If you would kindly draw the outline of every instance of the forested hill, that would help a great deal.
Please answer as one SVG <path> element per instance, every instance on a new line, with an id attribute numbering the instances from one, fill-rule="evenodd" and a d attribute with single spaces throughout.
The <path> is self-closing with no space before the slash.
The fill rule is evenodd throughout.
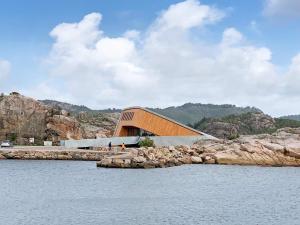
<path id="1" fill-rule="evenodd" d="M 91 111 L 91 109 L 85 106 L 81 105 L 75 105 L 68 103 L 52 100 L 39 100 L 39 102 L 43 102 L 42 103 L 51 107 L 58 108 L 60 108 L 67 111 L 71 113 L 78 113 L 82 111 L 89 112 L 87 111 Z"/>
<path id="2" fill-rule="evenodd" d="M 287 119 L 300 121 L 300 115 L 287 115 L 289 116 L 284 116 L 280 118 Z"/>
<path id="3" fill-rule="evenodd" d="M 151 110 L 185 124 L 193 124 L 205 118 L 219 118 L 230 115 L 239 115 L 244 113 L 253 112 L 263 112 L 259 109 L 254 107 L 238 107 L 234 105 L 225 104 L 221 105 L 210 104 L 192 103 L 187 103 L 181 106 L 164 108 L 148 108 Z M 58 107 L 62 109 L 66 110 L 72 114 L 77 114 L 80 112 L 89 112 L 89 114 L 108 113 L 117 113 L 121 111 L 120 109 L 114 109 L 93 110 L 83 105 L 75 105 L 63 102 L 52 100 L 40 100 L 40 102 L 52 107 Z"/>
<path id="4" fill-rule="evenodd" d="M 234 105 L 225 104 L 221 105 L 195 103 L 187 103 L 183 105 L 176 107 L 170 107 L 162 109 L 158 108 L 149 108 L 152 110 L 160 114 L 164 115 L 182 123 L 187 124 L 193 124 L 205 118 L 219 118 L 230 115 L 239 115 L 244 113 L 253 112 L 257 112 L 261 113 L 262 111 L 260 109 L 253 107 L 238 107 Z"/>
<path id="5" fill-rule="evenodd" d="M 61 109 L 63 109 L 69 112 L 74 115 L 74 114 L 76 115 L 80 113 L 81 112 L 89 112 L 90 114 L 105 113 L 114 113 L 121 112 L 121 110 L 112 108 L 112 109 L 94 110 L 87 107 L 83 105 L 76 105 L 64 102 L 57 101 L 53 100 L 39 100 L 39 102 L 43 102 L 42 103 L 51 107 L 57 107 Z"/>

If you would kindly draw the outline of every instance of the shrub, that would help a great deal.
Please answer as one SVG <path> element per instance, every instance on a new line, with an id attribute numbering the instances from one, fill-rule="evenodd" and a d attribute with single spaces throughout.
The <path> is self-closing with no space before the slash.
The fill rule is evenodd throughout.
<path id="1" fill-rule="evenodd" d="M 238 138 L 241 136 L 237 133 L 233 133 L 229 135 L 228 138 L 229 140 L 233 140 Z"/>
<path id="2" fill-rule="evenodd" d="M 17 134 L 15 133 L 8 133 L 10 134 L 6 134 L 6 139 L 7 139 L 12 142 L 15 143 L 17 139 Z"/>
<path id="3" fill-rule="evenodd" d="M 154 147 L 155 145 L 154 146 L 154 141 L 147 137 L 146 138 L 140 141 L 139 141 L 138 145 L 140 146 L 138 147 Z"/>
<path id="4" fill-rule="evenodd" d="M 20 94 L 20 93 L 13 91 L 15 92 L 11 92 L 10 95 L 12 95 L 19 96 Z"/>

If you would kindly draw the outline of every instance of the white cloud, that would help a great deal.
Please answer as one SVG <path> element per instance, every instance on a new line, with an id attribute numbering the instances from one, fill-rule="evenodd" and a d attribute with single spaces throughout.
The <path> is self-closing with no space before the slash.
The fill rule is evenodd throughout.
<path id="1" fill-rule="evenodd" d="M 249 44 L 246 37 L 235 28 L 227 28 L 220 37 L 220 41 L 213 44 L 208 40 L 198 35 L 201 30 L 197 29 L 215 23 L 224 17 L 225 13 L 214 7 L 201 4 L 195 0 L 188 0 L 171 6 L 167 10 L 163 11 L 145 31 L 135 31 L 129 30 L 119 37 L 108 37 L 100 28 L 101 14 L 93 13 L 86 16 L 78 23 L 63 23 L 54 28 L 50 34 L 55 40 L 48 61 L 53 79 L 64 84 L 64 88 L 57 88 L 54 93 L 62 92 L 66 99 L 72 98 L 72 102 L 87 105 L 94 108 L 113 107 L 123 107 L 131 105 L 156 106 L 178 105 L 187 102 L 231 103 L 241 105 L 251 105 L 259 107 L 269 113 L 278 114 L 300 110 L 290 99 L 297 100 L 300 93 L 297 89 L 300 85 L 298 81 L 300 60 L 296 56 L 287 74 L 279 74 L 277 66 L 272 63 L 272 53 L 270 49 Z M 55 89 L 57 85 L 49 84 L 41 89 L 48 90 Z M 280 107 L 273 102 L 278 102 L 285 106 L 290 103 L 293 107 Z M 292 83 L 294 92 L 287 91 Z"/>
<path id="2" fill-rule="evenodd" d="M 165 11 L 162 14 L 156 21 L 157 25 L 164 29 L 170 29 L 174 28 L 183 29 L 189 29 L 195 27 L 204 26 L 202 25 L 214 23 L 218 21 L 223 18 L 225 14 L 221 11 L 213 7 L 206 5 L 202 5 L 199 1 L 195 0 L 188 0 L 183 2 L 172 5 Z"/>
<path id="3" fill-rule="evenodd" d="M 125 38 L 137 41 L 138 40 L 140 39 L 140 32 L 136 30 L 129 30 L 125 32 L 124 35 Z"/>
<path id="4" fill-rule="evenodd" d="M 243 39 L 244 38 L 242 34 L 234 28 L 229 28 L 224 31 L 223 36 L 222 44 L 227 45 L 232 45 L 240 43 Z"/>
<path id="5" fill-rule="evenodd" d="M 11 66 L 9 62 L 5 60 L 1 60 L 0 58 L 0 86 L 2 86 L 1 83 L 5 80 L 3 79 L 7 78 L 10 72 L 11 68 Z"/>
<path id="6" fill-rule="evenodd" d="M 52 30 L 50 34 L 55 40 L 48 62 L 51 68 L 51 73 L 59 77 L 63 78 L 67 85 L 66 90 L 72 93 L 78 101 L 84 101 L 88 98 L 87 103 L 96 106 L 113 100 L 112 105 L 118 98 L 121 102 L 125 96 L 123 92 L 129 93 L 127 97 L 133 97 L 139 93 L 143 93 L 148 84 L 150 86 L 155 79 L 149 79 L 150 73 L 143 68 L 141 64 L 134 40 L 137 38 L 137 32 L 128 33 L 122 37 L 111 38 L 103 35 L 103 33 L 99 28 L 102 16 L 98 13 L 93 13 L 86 16 L 78 23 L 68 24 L 64 23 L 59 25 Z M 103 96 L 109 99 L 103 99 Z"/>
<path id="7" fill-rule="evenodd" d="M 50 80 L 46 80 L 48 81 L 44 81 L 38 84 L 32 88 L 28 89 L 21 89 L 20 91 L 23 95 L 32 97 L 32 98 L 41 100 L 42 99 L 48 99 L 62 101 L 67 102 L 71 102 L 74 100 L 70 93 L 62 91 L 64 90 L 62 89 L 58 90 L 57 88 L 57 84 L 55 83 L 50 82 Z"/>
<path id="8" fill-rule="evenodd" d="M 299 11 L 300 13 L 300 1 L 298 0 L 266 0 L 265 5 L 264 13 L 268 16 L 274 16 L 293 17 L 298 17 L 300 16 Z"/>
<path id="9" fill-rule="evenodd" d="M 72 24 L 68 23 L 63 23 L 57 26 L 51 31 L 50 35 L 57 40 L 55 48 L 59 49 L 62 47 L 66 47 L 64 45 L 77 47 L 82 46 L 88 47 L 95 43 L 101 35 L 102 32 L 94 27 L 102 21 L 102 15 L 98 13 L 92 13 L 85 16 L 81 22 Z"/>
<path id="10" fill-rule="evenodd" d="M 293 58 L 287 74 L 285 76 L 285 86 L 286 86 L 284 90 L 286 95 L 295 95 L 300 98 L 300 54 L 299 54 Z"/>

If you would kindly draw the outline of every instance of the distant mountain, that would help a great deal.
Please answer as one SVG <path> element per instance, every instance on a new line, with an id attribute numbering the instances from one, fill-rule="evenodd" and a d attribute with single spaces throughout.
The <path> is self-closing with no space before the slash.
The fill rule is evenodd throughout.
<path id="1" fill-rule="evenodd" d="M 59 108 L 67 111 L 71 113 L 78 113 L 82 111 L 86 111 L 87 112 L 92 111 L 91 109 L 85 106 L 81 105 L 75 105 L 68 103 L 52 100 L 40 100 L 38 101 L 48 106 L 55 108 Z"/>
<path id="2" fill-rule="evenodd" d="M 193 124 L 205 118 L 219 118 L 230 115 L 239 115 L 245 113 L 251 112 L 262 113 L 260 109 L 253 107 L 238 107 L 234 105 L 225 104 L 221 105 L 207 104 L 203 104 L 199 103 L 195 104 L 191 103 L 188 103 L 181 106 L 175 107 L 170 107 L 162 109 L 158 108 L 150 108 L 150 110 L 154 111 L 160 114 L 164 115 L 182 123 L 187 124 Z"/>
<path id="3" fill-rule="evenodd" d="M 300 121 L 300 115 L 287 115 L 289 116 L 283 116 L 279 118 L 294 120 L 299 121 Z"/>
<path id="4" fill-rule="evenodd" d="M 253 107 L 238 107 L 234 105 L 226 104 L 220 105 L 195 103 L 187 103 L 181 106 L 164 108 L 148 108 L 151 110 L 185 124 L 193 124 L 199 121 L 204 118 L 219 118 L 230 115 L 239 115 L 245 113 L 252 112 L 263 113 L 260 109 Z M 88 112 L 90 116 L 91 114 L 106 113 L 120 113 L 122 109 L 114 109 L 93 110 L 85 106 L 81 105 L 75 105 L 63 102 L 52 100 L 40 100 L 40 102 L 52 107 L 57 107 L 65 110 L 76 116 L 81 112 Z"/>
<path id="5" fill-rule="evenodd" d="M 89 112 L 90 114 L 97 113 L 112 113 L 121 112 L 121 110 L 119 109 L 112 108 L 112 109 L 94 110 L 87 107 L 83 105 L 76 105 L 64 102 L 57 101 L 53 100 L 39 100 L 39 102 L 41 102 L 46 105 L 51 107 L 58 108 L 65 110 L 69 112 L 74 115 L 74 114 L 76 115 L 80 113 L 81 112 Z"/>

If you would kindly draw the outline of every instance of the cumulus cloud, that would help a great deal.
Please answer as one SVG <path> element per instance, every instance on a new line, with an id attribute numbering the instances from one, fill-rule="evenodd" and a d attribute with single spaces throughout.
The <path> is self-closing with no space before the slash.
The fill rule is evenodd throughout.
<path id="1" fill-rule="evenodd" d="M 123 95 L 122 91 L 126 90 L 129 91 L 133 89 L 141 89 L 144 83 L 148 80 L 144 70 L 140 65 L 135 44 L 132 38 L 138 34 L 132 32 L 123 37 L 111 38 L 103 35 L 103 32 L 99 28 L 102 15 L 98 13 L 93 13 L 86 16 L 79 23 L 69 24 L 61 24 L 54 28 L 50 34 L 55 40 L 48 62 L 52 68 L 51 73 L 62 77 L 67 82 L 67 90 L 74 94 L 75 97 L 82 100 L 87 99 L 94 101 L 101 100 L 104 96 L 121 99 Z"/>
<path id="2" fill-rule="evenodd" d="M 226 15 L 223 11 L 214 7 L 202 4 L 195 0 L 189 0 L 172 5 L 161 13 L 145 31 L 130 30 L 117 37 L 109 37 L 100 28 L 102 16 L 99 12 L 86 15 L 79 23 L 65 23 L 57 25 L 50 33 L 54 40 L 53 46 L 48 58 L 52 78 L 64 84 L 64 88 L 58 88 L 55 93 L 63 91 L 62 95 L 69 94 L 66 98 L 72 98 L 73 103 L 85 104 L 93 108 L 112 107 L 123 107 L 131 105 L 156 106 L 178 105 L 187 102 L 231 103 L 241 105 L 252 105 L 257 106 L 270 113 L 284 113 L 284 109 L 279 108 L 274 102 L 284 102 L 292 96 L 300 95 L 296 87 L 300 85 L 299 80 L 300 57 L 296 56 L 286 74 L 279 74 L 277 66 L 272 63 L 272 51 L 266 47 L 249 44 L 246 37 L 235 28 L 229 27 L 221 34 L 218 42 L 214 43 L 198 35 L 202 28 L 211 26 L 219 21 Z M 291 89 L 290 84 L 294 84 L 293 93 L 285 90 Z M 55 85 L 48 84 L 54 89 Z M 300 110 L 297 106 L 293 110 Z"/>
<path id="3" fill-rule="evenodd" d="M 3 79 L 7 78 L 10 72 L 11 68 L 11 66 L 9 62 L 5 60 L 1 60 L 0 58 L 0 84 L 2 87 L 1 83 L 5 80 Z"/>
<path id="4" fill-rule="evenodd" d="M 299 97 L 300 98 L 300 58 L 300 54 L 299 54 L 293 58 L 291 64 L 287 73 L 285 76 L 285 89 L 284 87 L 285 94 Z"/>
<path id="5" fill-rule="evenodd" d="M 265 5 L 264 13 L 268 16 L 274 16 L 293 17 L 298 17 L 300 16 L 299 11 L 300 13 L 300 1 L 298 0 L 266 0 Z"/>
<path id="6" fill-rule="evenodd" d="M 206 5 L 201 5 L 199 1 L 195 0 L 187 0 L 187 1 L 175 4 L 170 6 L 168 10 L 164 11 L 158 19 L 157 18 L 156 25 L 163 29 L 170 29 L 174 28 L 183 29 L 188 29 L 201 26 L 207 24 L 215 23 L 216 22 L 223 18 L 225 14 L 221 11 L 213 7 Z"/>
<path id="7" fill-rule="evenodd" d="M 223 34 L 223 38 L 222 42 L 223 44 L 229 46 L 227 45 L 232 45 L 238 43 L 240 43 L 243 39 L 244 38 L 242 34 L 234 28 L 229 28 L 225 30 Z"/>

